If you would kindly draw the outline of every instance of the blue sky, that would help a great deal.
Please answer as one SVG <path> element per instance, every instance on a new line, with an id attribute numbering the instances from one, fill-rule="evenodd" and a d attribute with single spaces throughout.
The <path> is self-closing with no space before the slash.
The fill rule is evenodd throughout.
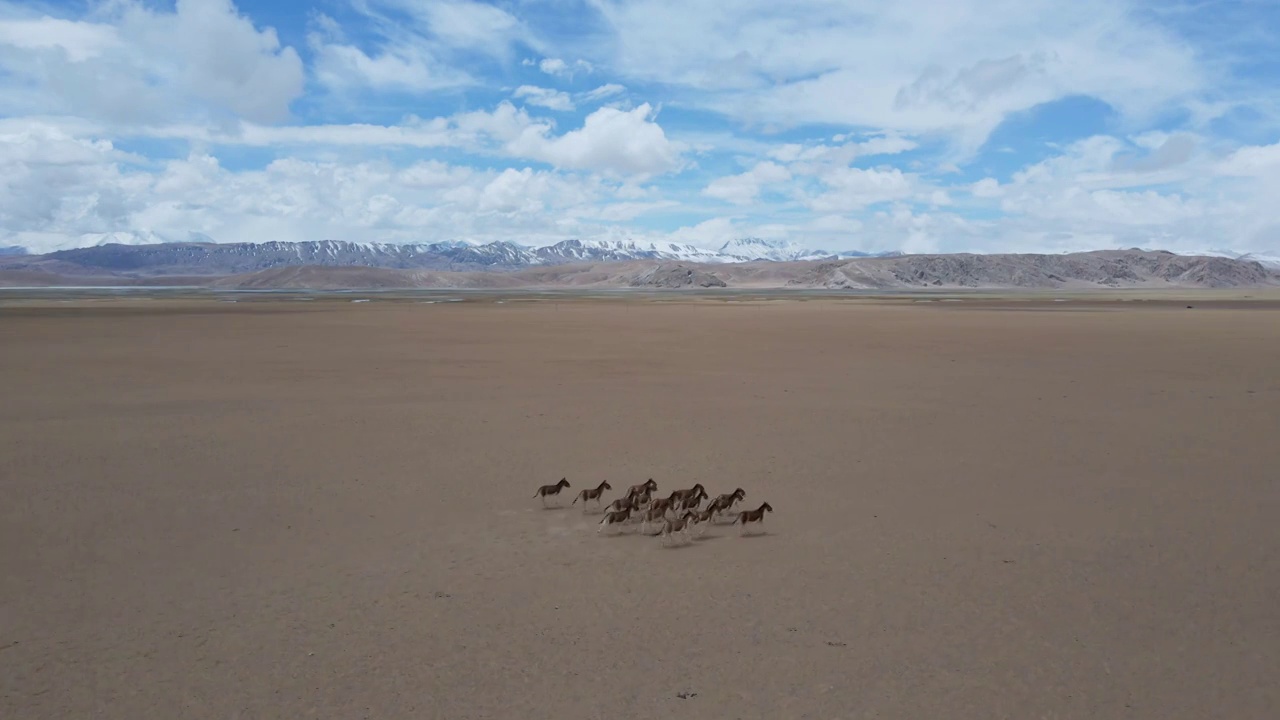
<path id="1" fill-rule="evenodd" d="M 734 237 L 760 236 L 828 250 L 1057 251 L 1123 246 L 1275 253 L 1280 244 L 1280 3 L 1077 0 L 846 1 L 540 0 L 415 2 L 411 0 L 0 2 L 0 242 L 40 251 L 107 241 L 147 242 L 206 237 L 222 242 L 337 238 L 363 241 L 508 240 L 538 245 L 568 238 L 685 242 L 713 248 Z"/>

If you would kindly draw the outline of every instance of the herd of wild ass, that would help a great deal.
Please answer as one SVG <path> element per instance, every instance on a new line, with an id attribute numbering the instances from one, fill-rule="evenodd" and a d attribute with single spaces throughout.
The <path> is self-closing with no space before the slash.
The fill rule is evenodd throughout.
<path id="1" fill-rule="evenodd" d="M 657 483 L 651 478 L 644 483 L 631 486 L 623 496 L 606 506 L 597 533 L 608 527 L 622 527 L 639 521 L 642 534 L 660 536 L 664 546 L 680 536 L 689 541 L 692 529 L 699 528 L 699 535 L 705 532 L 707 527 L 729 512 L 735 503 L 745 499 L 745 491 L 739 488 L 711 499 L 700 482 L 690 488 L 674 490 L 668 497 L 657 497 Z M 774 509 L 766 502 L 754 510 L 742 510 L 732 514 L 733 520 L 730 525 L 739 524 L 744 534 L 751 523 L 761 527 L 766 513 Z M 571 505 L 582 499 L 584 512 L 593 500 L 597 508 L 603 506 L 603 491 L 613 489 L 607 481 L 602 481 L 598 487 L 579 490 Z M 533 497 L 541 499 L 545 508 L 548 497 L 559 497 L 562 489 L 572 487 L 565 477 L 557 483 L 540 486 Z M 707 506 L 702 508 L 702 500 L 709 500 Z M 658 528 L 657 532 L 649 532 L 650 527 Z"/>

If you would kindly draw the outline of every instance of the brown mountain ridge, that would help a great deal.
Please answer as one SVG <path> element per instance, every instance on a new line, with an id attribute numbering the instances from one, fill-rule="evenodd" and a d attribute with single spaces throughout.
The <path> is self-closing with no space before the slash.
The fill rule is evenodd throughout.
<path id="1" fill-rule="evenodd" d="M 680 289 L 685 288 L 760 288 L 901 290 L 918 289 L 1024 289 L 1153 288 L 1227 288 L 1280 285 L 1280 274 L 1256 261 L 1209 256 L 1184 256 L 1165 251 L 1107 250 L 1064 254 L 933 254 L 788 262 L 700 263 L 666 260 L 644 260 L 575 263 L 535 267 L 512 271 L 395 269 L 358 266 L 292 265 L 245 273 L 204 276 L 193 275 L 158 277 L 123 270 L 90 272 L 62 261 L 15 267 L 13 263 L 0 264 L 0 286 L 193 285 L 225 289 L 502 289 L 571 287 Z"/>

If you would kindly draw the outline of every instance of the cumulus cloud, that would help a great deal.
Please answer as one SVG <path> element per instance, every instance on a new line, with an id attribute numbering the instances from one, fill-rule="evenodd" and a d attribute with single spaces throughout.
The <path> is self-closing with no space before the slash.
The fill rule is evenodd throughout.
<path id="1" fill-rule="evenodd" d="M 489 4 L 467 0 L 436 0 L 429 3 L 409 2 L 405 0 L 383 0 L 389 5 L 408 12 L 422 19 L 434 38 L 443 43 L 456 47 L 485 49 L 490 51 L 507 48 L 509 43 L 526 35 L 521 24 L 514 16 L 502 9 Z"/>
<path id="2" fill-rule="evenodd" d="M 568 70 L 568 65 L 562 59 L 556 58 L 546 58 L 538 62 L 538 66 L 541 71 L 550 75 L 557 75 L 566 73 Z"/>
<path id="3" fill-rule="evenodd" d="M 45 251 L 102 239 L 187 240 L 193 232 L 219 241 L 300 240 L 335 237 L 396 242 L 464 238 L 483 240 L 508 239 L 516 232 L 523 238 L 555 240 L 603 232 L 603 226 L 573 219 L 608 216 L 621 186 L 592 176 L 575 177 L 529 167 L 482 171 L 426 160 L 400 168 L 385 162 L 329 162 L 280 159 L 259 170 L 231 171 L 210 155 L 197 153 L 153 167 L 105 142 L 73 138 L 54 129 L 32 130 L 22 134 L 0 134 L 0 240 Z M 626 198 L 617 214 L 635 217 L 647 209 Z"/>
<path id="4" fill-rule="evenodd" d="M 745 121 L 788 123 L 833 123 L 917 133 L 942 133 L 970 152 L 1008 115 L 1063 96 L 1088 95 L 1102 99 L 1132 118 L 1147 118 L 1205 87 L 1210 79 L 1190 47 L 1162 25 L 1144 21 L 1124 3 L 1098 0 L 1064 4 L 1053 0 L 958 0 L 941 7 L 929 0 L 911 0 L 855 10 L 829 0 L 803 0 L 782 4 L 757 0 L 735 3 L 731 12 L 712 0 L 599 0 L 596 5 L 614 35 L 602 55 L 623 76 L 690 87 L 689 101 Z"/>
<path id="5" fill-rule="evenodd" d="M 273 28 L 258 28 L 227 0 L 178 0 L 172 12 L 158 10 L 127 0 L 107 4 L 96 21 L 71 21 L 45 17 L 0 19 L 0 70 L 31 90 L 0 101 L 0 108 L 11 114 L 70 114 L 121 122 L 136 122 L 158 118 L 235 117 L 260 122 L 274 122 L 288 118 L 290 104 L 302 94 L 304 79 L 301 59 L 293 48 L 282 46 Z"/>
<path id="6" fill-rule="evenodd" d="M 460 86 L 472 81 L 466 74 L 439 65 L 434 59 L 410 51 L 386 51 L 371 57 L 358 47 L 316 40 L 313 44 L 316 76 L 324 84 L 334 89 L 343 90 L 375 88 L 379 89 L 421 91 Z"/>
<path id="7" fill-rule="evenodd" d="M 972 184 L 970 191 L 974 197 L 983 198 L 990 198 L 999 197 L 1002 191 L 999 182 L 993 178 L 987 177 Z"/>
<path id="8" fill-rule="evenodd" d="M 776 163 L 765 161 L 756 164 L 752 169 L 740 174 L 719 178 L 710 183 L 702 192 L 704 195 L 740 205 L 748 204 L 756 200 L 763 187 L 788 181 L 793 177 L 786 168 Z"/>
<path id="9" fill-rule="evenodd" d="M 218 240 L 347 238 L 389 241 L 448 239 L 554 241 L 568 237 L 607 237 L 620 233 L 712 247 L 743 234 L 785 239 L 824 249 L 936 251 L 1070 250 L 1137 245 L 1202 251 L 1211 237 L 1214 246 L 1266 252 L 1277 237 L 1268 209 L 1280 184 L 1280 152 L 1272 145 L 1243 147 L 1218 157 L 1199 160 L 1191 172 L 1207 178 L 1197 193 L 1130 187 L 1113 160 L 1131 146 L 1115 138 L 1092 138 L 1065 148 L 1063 154 L 1030 166 L 1005 184 L 988 178 L 968 186 L 968 195 L 1003 208 L 1003 216 L 976 222 L 963 216 L 965 202 L 896 168 L 841 168 L 813 178 L 814 190 L 798 196 L 814 215 L 782 219 L 758 203 L 761 185 L 792 189 L 798 178 L 777 161 L 760 161 L 744 172 L 710 183 L 706 195 L 736 203 L 740 214 L 716 216 L 665 232 L 618 227 L 646 214 L 688 207 L 687 199 L 654 186 L 608 179 L 601 167 L 634 164 L 634 157 L 596 155 L 612 136 L 593 121 L 560 136 L 538 134 L 532 154 L 562 153 L 595 170 L 581 175 L 519 165 L 484 171 L 428 159 L 400 166 L 384 161 L 279 159 L 258 170 L 233 171 L 205 152 L 156 164 L 98 139 L 53 124 L 10 120 L 0 123 L 0 242 L 45 250 L 105 240 L 167 241 L 206 236 Z M 528 117 L 514 110 L 460 114 L 432 126 L 449 137 L 526 139 Z M 589 150 L 555 145 L 566 136 Z"/>
<path id="10" fill-rule="evenodd" d="M 1224 49 L 1242 34 L 1214 32 L 1250 18 L 1250 7 L 1136 5 L 1126 0 L 967 0 L 860 5 L 837 1 L 592 0 L 592 32 L 566 34 L 560 6 L 454 0 L 365 0 L 300 21 L 281 15 L 250 15 L 230 0 L 125 1 L 39 6 L 0 0 L 0 242 L 39 248 L 98 241 L 347 237 L 380 240 L 618 237 L 684 241 L 711 247 L 743 235 L 787 239 L 822 249 L 909 250 L 1060 250 L 1131 245 L 1273 251 L 1280 249 L 1273 199 L 1280 190 L 1280 145 L 1272 144 L 1280 97 L 1261 57 Z M 984 146 L 994 128 L 1000 128 L 1007 154 Z M 1220 25 L 1186 33 L 1187 23 L 1210 16 Z M 1077 128 L 1106 126 L 1109 132 L 1081 139 Z M 1271 47 L 1252 32 L 1251 52 Z M 288 45 L 303 37 L 303 56 Z"/>
<path id="11" fill-rule="evenodd" d="M 114 27 L 84 22 L 77 22 L 45 16 L 33 19 L 0 20 L 0 45 L 30 50 L 43 50 L 56 49 L 62 52 L 67 60 L 73 63 L 80 63 L 99 56 L 120 46 L 121 40 Z"/>
<path id="12" fill-rule="evenodd" d="M 850 212 L 872 204 L 910 197 L 915 191 L 912 178 L 897 168 L 877 169 L 867 169 L 848 167 L 830 171 L 822 176 L 822 183 L 828 188 L 823 192 L 806 200 L 811 209 L 821 212 Z"/>
<path id="13" fill-rule="evenodd" d="M 558 137 L 552 137 L 546 125 L 531 125 L 507 146 L 510 151 L 523 157 L 545 161 L 561 168 L 597 171 L 612 175 L 652 175 L 673 170 L 680 166 L 681 145 L 667 138 L 665 132 L 653 119 L 654 109 L 646 102 L 632 110 L 622 110 L 606 107 L 598 109 L 586 117 L 582 128 L 568 132 Z"/>
<path id="14" fill-rule="evenodd" d="M 1280 174 L 1280 143 L 1270 145 L 1246 147 L 1238 149 L 1225 158 L 1217 167 L 1218 172 L 1226 176 L 1255 177 L 1268 176 L 1275 177 Z"/>
<path id="15" fill-rule="evenodd" d="M 352 6 L 367 22 L 368 37 L 361 38 L 365 47 L 353 40 L 335 20 L 323 14 L 314 17 L 307 41 L 315 56 L 315 76 L 322 84 L 335 92 L 350 94 L 372 89 L 423 92 L 474 85 L 482 83 L 466 67 L 472 54 L 486 55 L 501 60 L 509 59 L 517 42 L 538 44 L 518 19 L 503 9 L 484 3 L 467 0 L 444 0 L 428 3 L 410 2 L 406 0 L 368 0 Z"/>
<path id="16" fill-rule="evenodd" d="M 308 43 L 314 55 L 313 72 L 319 82 L 330 89 L 345 92 L 368 90 L 426 91 L 466 85 L 475 81 L 467 73 L 449 66 L 437 57 L 425 43 L 412 42 L 386 43 L 372 54 L 348 41 L 341 27 L 329 17 L 320 14 L 313 22 L 313 29 L 308 35 Z"/>
<path id="17" fill-rule="evenodd" d="M 527 104 L 559 111 L 570 111 L 574 109 L 574 104 L 567 93 L 551 89 L 528 85 L 523 85 L 514 90 L 513 97 L 521 99 Z"/>
<path id="18" fill-rule="evenodd" d="M 572 62 L 568 62 L 560 58 L 544 58 L 538 61 L 527 60 L 523 63 L 527 65 L 536 65 L 541 72 L 553 76 L 571 76 L 580 71 L 590 72 L 594 69 L 592 64 L 585 60 L 579 59 Z"/>
<path id="19" fill-rule="evenodd" d="M 602 107 L 588 115 L 580 128 L 557 134 L 552 121 L 531 117 L 528 112 L 502 100 L 492 111 L 478 110 L 429 119 L 409 118 L 397 125 L 354 124 L 273 126 L 242 122 L 233 126 L 172 125 L 148 126 L 120 132 L 123 137 L 179 139 L 220 146 L 236 146 L 289 148 L 306 147 L 371 147 L 456 148 L 486 155 L 547 163 L 558 170 L 599 172 L 616 178 L 645 177 L 677 170 L 682 164 L 683 144 L 669 139 L 654 117 L 655 111 L 647 103 L 630 110 Z M 102 126 L 69 124 L 88 134 L 103 132 Z M 7 126 L 20 129 L 26 123 L 10 121 Z"/>

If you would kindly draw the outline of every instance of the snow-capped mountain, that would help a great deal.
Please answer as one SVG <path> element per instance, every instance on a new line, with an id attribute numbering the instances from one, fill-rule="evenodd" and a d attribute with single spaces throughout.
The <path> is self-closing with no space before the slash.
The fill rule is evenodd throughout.
<path id="1" fill-rule="evenodd" d="M 213 242 L 212 238 L 200 232 L 190 232 L 175 234 L 133 231 L 109 231 L 111 232 L 88 233 L 72 236 L 64 236 L 48 234 L 40 234 L 35 237 L 18 236 L 9 241 L 16 246 L 23 247 L 26 253 L 38 254 L 108 245 L 120 245 L 139 246 L 186 242 L 190 243 Z"/>
<path id="2" fill-rule="evenodd" d="M 1276 252 L 1258 252 L 1240 253 L 1228 250 L 1212 250 L 1201 253 L 1207 255 L 1231 258 L 1232 259 L 1257 262 L 1268 268 L 1273 270 L 1280 269 L 1280 253 Z"/>
<path id="3" fill-rule="evenodd" d="M 1220 257 L 1249 262 L 1257 262 L 1271 270 L 1280 270 L 1280 252 L 1275 251 L 1255 252 L 1241 252 L 1235 250 L 1220 248 L 1203 250 L 1189 251 L 1182 251 L 1175 253 L 1184 256 L 1197 256 Z M 1138 248 L 1147 251 L 1155 251 L 1155 248 Z"/>
<path id="4" fill-rule="evenodd" d="M 730 262 L 759 261 L 759 260 L 781 262 L 807 260 L 816 260 L 831 257 L 835 253 L 814 251 L 802 247 L 793 242 L 784 240 L 770 240 L 754 237 L 747 237 L 728 241 L 720 247 L 718 253 L 726 258 Z"/>
<path id="5" fill-rule="evenodd" d="M 628 240 L 570 240 L 539 248 L 503 240 L 482 244 L 459 240 L 402 244 L 332 240 L 296 242 L 273 241 L 254 243 L 175 242 L 144 244 L 110 242 L 5 260 L 6 268 L 35 269 L 55 262 L 61 271 L 73 270 L 84 274 L 223 275 L 302 265 L 335 266 L 357 266 L 398 269 L 467 270 L 506 270 L 581 262 L 608 262 L 638 260 L 670 260 L 701 263 L 738 262 L 740 258 L 681 243 L 644 243 Z"/>
<path id="6" fill-rule="evenodd" d="M 842 259 L 868 258 L 877 257 L 899 257 L 904 255 L 904 253 L 897 251 L 869 252 L 849 250 L 830 253 L 837 258 Z"/>
<path id="7" fill-rule="evenodd" d="M 679 243 L 643 243 L 630 240 L 584 240 L 573 239 L 538 248 L 503 240 L 480 244 L 460 240 L 402 244 L 332 240 L 297 242 L 274 241 L 253 243 L 176 242 L 146 244 L 105 242 L 26 258 L 30 266 L 46 260 L 82 267 L 87 272 L 123 272 L 168 275 L 198 275 L 243 273 L 293 265 L 358 266 L 400 269 L 425 269 L 448 270 L 485 269 L 505 270 L 580 262 L 607 262 L 637 260 L 671 260 L 702 263 L 737 262 L 743 258 Z M 789 257 L 807 256 L 794 250 Z"/>
<path id="8" fill-rule="evenodd" d="M 573 240 L 564 241 L 535 250 L 536 255 L 548 264 L 585 261 L 618 261 L 643 259 L 683 260 L 693 262 L 724 262 L 720 254 L 685 244 L 673 243 L 639 243 L 629 240 Z"/>
<path id="9" fill-rule="evenodd" d="M 566 240 L 540 248 L 504 240 L 481 244 L 464 240 L 406 244 L 328 240 L 299 242 L 217 243 L 200 234 L 191 234 L 198 241 L 146 243 L 150 236 L 111 233 L 80 239 L 89 245 L 37 255 L 22 253 L 22 246 L 0 248 L 0 268 L 80 275 L 193 276 L 228 275 L 292 266 L 366 267 L 409 270 L 479 270 L 512 271 L 525 268 L 584 262 L 607 262 L 655 260 L 701 263 L 777 262 L 899 256 L 897 252 L 871 253 L 860 251 L 814 251 L 791 242 L 748 237 L 726 242 L 717 251 L 674 242 L 640 242 L 628 239 Z M 1192 254 L 1257 262 L 1272 272 L 1280 270 L 1280 253 L 1240 253 L 1227 250 L 1210 250 Z"/>
<path id="10" fill-rule="evenodd" d="M 1236 258 L 1236 259 L 1248 261 L 1255 261 L 1272 270 L 1280 270 L 1280 253 L 1271 253 L 1267 254 L 1253 253 L 1247 253 Z"/>
<path id="11" fill-rule="evenodd" d="M 110 244 L 54 252 L 38 257 L 77 265 L 91 270 L 140 272 L 149 274 L 180 275 L 233 274 L 294 265 L 357 266 L 402 269 L 481 269 L 493 267 L 523 267 L 538 262 L 531 249 L 507 241 L 476 246 L 469 243 L 447 242 L 424 244 L 401 244 L 323 240 L 302 242 L 224 243 L 170 243 L 143 245 Z"/>

